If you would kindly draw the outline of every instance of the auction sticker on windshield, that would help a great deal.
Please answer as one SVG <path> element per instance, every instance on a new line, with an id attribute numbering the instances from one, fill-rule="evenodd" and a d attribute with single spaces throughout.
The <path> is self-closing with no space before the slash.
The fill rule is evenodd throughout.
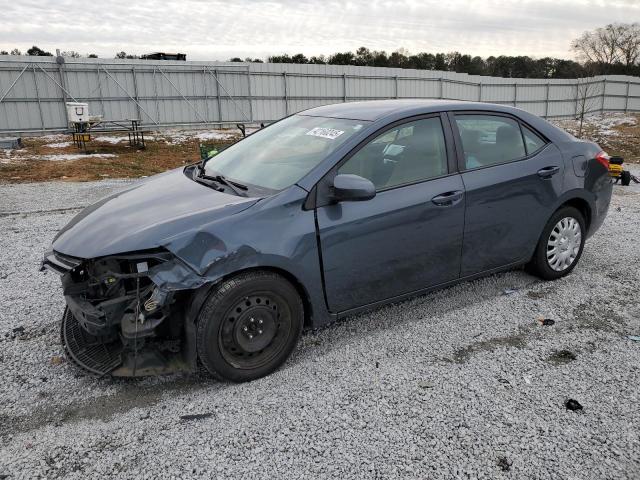
<path id="1" fill-rule="evenodd" d="M 328 128 L 316 127 L 305 134 L 308 135 L 325 138 L 332 140 L 336 139 L 338 137 L 344 133 L 344 131 Z"/>

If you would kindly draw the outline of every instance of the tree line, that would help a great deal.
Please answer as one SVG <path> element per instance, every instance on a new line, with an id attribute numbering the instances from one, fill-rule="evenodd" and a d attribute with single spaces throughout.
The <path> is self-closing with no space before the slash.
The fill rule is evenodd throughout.
<path id="1" fill-rule="evenodd" d="M 571 42 L 570 46 L 579 61 L 546 57 L 537 59 L 527 56 L 492 56 L 484 58 L 458 52 L 409 54 L 404 48 L 388 54 L 384 51 L 372 51 L 365 47 L 360 47 L 354 52 L 340 52 L 329 55 L 312 56 L 308 58 L 302 53 L 291 55 L 286 54 L 270 56 L 267 61 L 273 63 L 320 64 L 405 68 L 424 70 L 437 70 L 471 74 L 513 78 L 576 78 L 604 74 L 619 74 L 640 76 L 640 23 L 610 24 L 592 31 L 587 31 Z M 238 58 L 234 58 L 229 61 L 243 61 Z M 253 61 L 249 57 L 244 61 Z"/>
<path id="2" fill-rule="evenodd" d="M 364 46 L 359 48 L 354 52 L 339 52 L 326 56 L 322 55 L 308 57 L 301 53 L 291 55 L 287 54 L 268 56 L 267 62 L 278 63 L 347 65 L 447 71 L 477 75 L 484 75 L 511 78 L 575 78 L 603 74 L 620 74 L 640 76 L 640 23 L 627 24 L 617 23 L 585 32 L 579 37 L 572 41 L 570 46 L 578 61 L 547 57 L 535 59 L 529 56 L 490 56 L 486 58 L 461 53 L 456 51 L 447 53 L 429 53 L 425 52 L 413 54 L 402 48 L 389 54 L 384 51 L 371 50 Z M 52 56 L 52 54 L 33 45 L 25 54 L 32 56 Z M 253 62 L 262 63 L 263 59 L 246 57 L 244 60 L 235 56 L 228 61 L 235 62 Z M 115 58 L 124 59 L 134 59 L 140 56 L 122 51 L 116 54 Z M 74 50 L 61 52 L 62 56 L 77 58 L 82 56 Z M 23 55 L 17 48 L 9 52 L 0 50 L 0 54 Z M 97 58 L 96 54 L 87 54 L 88 58 Z"/>

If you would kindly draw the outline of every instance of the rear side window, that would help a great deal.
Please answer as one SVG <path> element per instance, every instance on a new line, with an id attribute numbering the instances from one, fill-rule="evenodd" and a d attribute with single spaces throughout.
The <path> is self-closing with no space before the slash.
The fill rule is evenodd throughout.
<path id="1" fill-rule="evenodd" d="M 414 183 L 447 174 L 447 155 L 445 145 L 445 140 L 441 122 L 439 117 L 433 117 L 402 124 L 383 133 L 365 145 L 338 169 L 338 174 L 356 174 L 372 181 L 378 191 L 406 184 Z"/>
<path id="2" fill-rule="evenodd" d="M 466 169 L 473 169 L 512 161 L 526 156 L 525 146 L 518 122 L 510 118 L 490 115 L 464 114 L 455 116 L 463 147 Z"/>
<path id="3" fill-rule="evenodd" d="M 545 144 L 545 141 L 539 136 L 527 127 L 522 124 L 522 130 L 525 141 L 526 150 L 528 155 L 536 152 L 542 148 Z"/>

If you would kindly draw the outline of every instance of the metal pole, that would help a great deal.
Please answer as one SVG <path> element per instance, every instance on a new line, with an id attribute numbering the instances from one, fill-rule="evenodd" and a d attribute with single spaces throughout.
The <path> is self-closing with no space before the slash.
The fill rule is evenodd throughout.
<path id="1" fill-rule="evenodd" d="M 254 123 L 253 111 L 253 107 L 251 83 L 251 75 L 250 68 L 251 67 L 247 66 L 247 83 L 248 93 L 249 111 L 250 123 Z"/>
<path id="2" fill-rule="evenodd" d="M 443 83 L 443 78 L 442 75 L 439 79 L 439 98 L 442 99 L 444 98 Z"/>
<path id="3" fill-rule="evenodd" d="M 63 98 L 63 104 L 64 102 L 63 108 L 66 121 L 66 126 L 69 127 L 69 121 L 68 112 L 66 106 L 67 101 L 66 90 L 65 80 L 63 68 L 62 63 L 58 63 L 58 70 L 62 92 Z"/>
<path id="4" fill-rule="evenodd" d="M 136 72 L 135 67 L 132 67 L 133 82 L 134 92 L 135 103 L 136 103 L 137 118 L 141 123 L 141 119 L 142 115 L 141 114 L 139 101 L 138 90 Z"/>
<path id="5" fill-rule="evenodd" d="M 100 68 L 98 65 L 96 72 L 97 76 L 98 89 L 98 93 L 100 98 L 101 107 L 102 111 L 102 116 L 105 117 L 106 115 L 105 108 L 104 99 L 101 87 Z"/>
<path id="6" fill-rule="evenodd" d="M 579 79 L 576 83 L 576 89 L 575 104 L 575 108 L 574 117 L 577 117 L 578 115 L 578 103 L 580 95 L 579 90 Z"/>
<path id="7" fill-rule="evenodd" d="M 517 96 L 518 90 L 517 83 L 514 83 L 514 97 L 513 104 L 515 108 L 517 105 Z"/>
<path id="8" fill-rule="evenodd" d="M 478 85 L 479 86 L 479 90 L 478 101 L 481 102 L 482 102 L 482 93 L 483 85 L 481 81 Z"/>
<path id="9" fill-rule="evenodd" d="M 158 90 L 156 76 L 156 68 L 154 65 L 153 71 L 153 75 L 154 91 L 155 96 L 156 118 L 156 124 L 160 124 L 159 100 L 158 95 Z"/>
<path id="10" fill-rule="evenodd" d="M 395 94 L 395 98 L 397 99 L 399 98 L 398 91 L 398 75 L 394 76 Z"/>
<path id="11" fill-rule="evenodd" d="M 218 79 L 218 74 L 217 70 L 214 70 L 214 78 L 216 81 L 216 94 L 217 100 L 218 118 L 221 124 L 223 119 L 222 114 L 221 100 L 220 89 L 220 83 Z"/>
<path id="12" fill-rule="evenodd" d="M 346 103 L 347 101 L 347 79 L 346 74 L 343 74 L 343 102 Z"/>
<path id="13" fill-rule="evenodd" d="M 285 116 L 289 116 L 288 95 L 287 79 L 287 75 L 286 71 L 281 72 L 283 76 L 284 96 Z"/>
<path id="14" fill-rule="evenodd" d="M 205 103 L 205 114 L 208 121 L 210 117 L 209 108 L 209 100 L 207 86 L 206 67 L 203 67 L 202 76 L 202 82 L 204 91 Z"/>
<path id="15" fill-rule="evenodd" d="M 627 81 L 626 89 L 625 106 L 624 112 L 627 113 L 628 111 L 629 96 L 630 90 L 630 81 Z"/>
<path id="16" fill-rule="evenodd" d="M 550 82 L 548 81 L 546 85 L 546 89 L 545 106 L 545 113 L 544 117 L 547 118 L 549 113 L 549 108 L 550 88 Z"/>
<path id="17" fill-rule="evenodd" d="M 602 99 L 601 114 L 603 114 L 605 110 L 606 90 L 607 81 L 606 76 L 603 81 Z"/>
<path id="18" fill-rule="evenodd" d="M 43 131 L 45 127 L 45 126 L 42 108 L 37 81 L 36 75 L 35 66 L 32 65 L 32 71 L 35 91 L 37 100 L 40 119 L 41 127 Z"/>

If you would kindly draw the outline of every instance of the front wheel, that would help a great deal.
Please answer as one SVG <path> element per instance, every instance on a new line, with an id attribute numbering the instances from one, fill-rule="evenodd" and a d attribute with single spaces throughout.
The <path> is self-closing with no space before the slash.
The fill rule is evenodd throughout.
<path id="1" fill-rule="evenodd" d="M 562 277 L 570 273 L 579 261 L 583 250 L 586 232 L 584 217 L 576 208 L 567 206 L 559 209 L 549 220 L 544 228 L 533 257 L 527 268 L 534 274 L 546 280 L 554 280 Z"/>
<path id="2" fill-rule="evenodd" d="M 221 282 L 210 295 L 200 312 L 197 325 L 197 344 L 198 356 L 207 370 L 218 379 L 239 382 L 254 380 L 273 372 L 285 362 L 295 347 L 301 334 L 304 318 L 304 308 L 299 295 L 291 283 L 276 273 L 255 271 L 241 274 Z"/>

